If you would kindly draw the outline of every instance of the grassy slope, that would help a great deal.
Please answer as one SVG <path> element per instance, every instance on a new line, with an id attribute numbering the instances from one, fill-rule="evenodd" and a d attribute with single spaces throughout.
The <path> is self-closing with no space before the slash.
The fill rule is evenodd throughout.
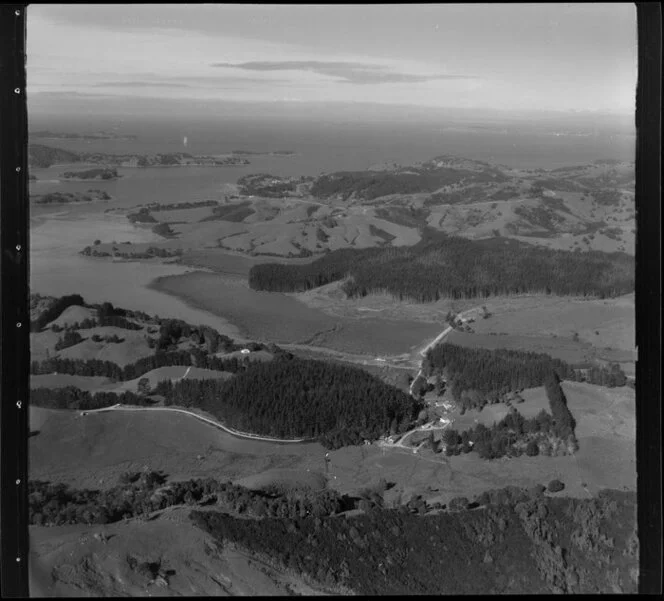
<path id="1" fill-rule="evenodd" d="M 78 487 L 105 487 L 112 484 L 121 472 L 147 466 L 162 470 L 178 479 L 209 476 L 239 480 L 250 475 L 271 474 L 276 469 L 288 469 L 303 477 L 309 472 L 323 472 L 325 450 L 318 444 L 286 446 L 237 439 L 186 416 L 166 413 L 104 413 L 78 418 L 77 413 L 31 408 L 31 429 L 40 429 L 40 434 L 30 439 L 31 478 L 67 482 Z M 572 457 L 522 457 L 512 460 L 484 461 L 474 453 L 452 457 L 422 452 L 416 455 L 405 449 L 382 450 L 375 445 L 344 448 L 330 452 L 329 485 L 342 492 L 354 493 L 382 477 L 396 485 L 388 494 L 388 499 L 409 498 L 414 494 L 422 494 L 428 499 L 446 502 L 458 495 L 472 496 L 486 490 L 511 484 L 527 487 L 559 477 L 566 483 L 565 495 L 583 498 L 603 487 L 635 487 L 634 418 L 634 392 L 630 389 L 617 389 L 607 394 L 605 389 L 586 384 L 564 383 L 568 404 L 576 419 L 580 450 Z M 542 391 L 534 390 L 526 392 L 523 406 L 536 413 L 544 404 Z M 475 421 L 469 411 L 463 418 Z"/>
<path id="2" fill-rule="evenodd" d="M 238 439 L 186 415 L 163 412 L 116 412 L 93 414 L 81 417 L 75 412 L 30 408 L 31 428 L 40 430 L 39 434 L 30 438 L 30 478 L 69 483 L 76 487 L 105 488 L 114 484 L 121 473 L 132 469 L 140 471 L 147 465 L 156 470 L 161 469 L 176 479 L 210 476 L 233 479 L 275 468 L 320 469 L 323 464 L 324 448 L 315 443 L 288 446 Z"/>
<path id="3" fill-rule="evenodd" d="M 35 596 L 202 596 L 287 595 L 292 589 L 303 595 L 317 592 L 298 579 L 283 572 L 268 571 L 240 551 L 220 549 L 211 536 L 192 526 L 188 518 L 189 508 L 171 508 L 152 521 L 133 520 L 102 526 L 86 526 L 30 527 L 31 552 L 30 579 L 31 594 Z M 128 556 L 139 562 L 161 562 L 163 571 L 172 571 L 166 588 L 151 583 L 148 576 L 129 566 Z M 93 535 L 102 533 L 109 539 L 103 543 Z"/>

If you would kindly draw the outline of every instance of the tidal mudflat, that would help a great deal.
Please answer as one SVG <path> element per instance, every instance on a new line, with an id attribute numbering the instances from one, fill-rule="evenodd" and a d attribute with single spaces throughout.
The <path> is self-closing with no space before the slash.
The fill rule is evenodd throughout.
<path id="1" fill-rule="evenodd" d="M 94 215 L 73 219 L 66 211 L 41 218 L 30 232 L 30 285 L 32 291 L 44 295 L 59 296 L 78 293 L 89 303 L 110 302 L 116 306 L 184 320 L 190 323 L 208 325 L 229 336 L 242 339 L 237 328 L 219 316 L 194 308 L 175 297 L 161 293 L 148 286 L 154 278 L 188 273 L 192 269 L 179 265 L 154 261 L 117 261 L 84 257 L 77 253 L 98 238 L 136 243 L 153 241 L 155 234 L 132 226 L 125 218 L 109 215 Z"/>
<path id="2" fill-rule="evenodd" d="M 348 352 L 372 354 L 401 354 L 430 337 L 432 332 L 431 324 L 406 321 L 387 321 L 376 318 L 354 319 L 331 316 L 318 309 L 306 306 L 291 295 L 251 290 L 244 278 L 198 271 L 178 276 L 159 277 L 150 288 L 176 296 L 192 306 L 221 316 L 237 326 L 245 337 L 258 340 L 269 340 L 278 343 L 305 343 Z"/>

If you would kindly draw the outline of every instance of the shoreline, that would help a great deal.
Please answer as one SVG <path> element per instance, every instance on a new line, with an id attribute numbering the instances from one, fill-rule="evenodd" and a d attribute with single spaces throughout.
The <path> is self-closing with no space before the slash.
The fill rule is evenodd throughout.
<path id="1" fill-rule="evenodd" d="M 254 341 L 248 335 L 247 331 L 228 317 L 209 310 L 203 303 L 197 302 L 196 298 L 185 293 L 177 294 L 171 292 L 164 289 L 164 280 L 179 278 L 194 273 L 216 273 L 211 270 L 199 267 L 195 267 L 182 274 L 176 274 L 164 275 L 153 278 L 144 286 L 145 288 L 179 301 L 191 309 L 207 313 L 224 322 L 226 328 L 218 333 L 226 335 L 238 342 L 244 343 Z M 172 264 L 180 264 L 173 261 Z"/>

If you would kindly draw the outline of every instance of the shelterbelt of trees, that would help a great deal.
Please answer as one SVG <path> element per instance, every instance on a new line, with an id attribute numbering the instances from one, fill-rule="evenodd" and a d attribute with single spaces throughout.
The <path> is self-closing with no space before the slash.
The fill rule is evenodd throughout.
<path id="1" fill-rule="evenodd" d="M 253 289 L 282 292 L 304 291 L 347 278 L 342 288 L 349 297 L 362 297 L 372 293 L 388 293 L 400 299 L 410 299 L 419 302 L 433 302 L 443 298 L 469 298 L 528 293 L 604 297 L 626 294 L 634 290 L 634 258 L 624 253 L 606 253 L 595 251 L 580 253 L 544 248 L 501 237 L 477 241 L 446 235 L 428 230 L 420 243 L 410 247 L 388 247 L 364 249 L 343 249 L 331 252 L 309 264 L 289 265 L 268 263 L 252 266 L 249 275 L 249 284 Z"/>
<path id="2" fill-rule="evenodd" d="M 53 373 L 82 376 L 97 376 L 106 377 L 116 381 L 123 381 L 132 380 L 160 367 L 179 366 L 194 366 L 206 369 L 236 373 L 248 368 L 249 361 L 245 358 L 230 357 L 226 358 L 212 357 L 205 355 L 198 348 L 190 351 L 158 352 L 151 356 L 140 359 L 133 363 L 122 367 L 113 362 L 93 359 L 86 360 L 63 358 L 53 358 L 41 361 L 32 361 L 30 372 L 33 376 Z"/>
<path id="3" fill-rule="evenodd" d="M 626 376 L 616 363 L 609 368 L 595 366 L 582 370 L 545 354 L 504 349 L 488 349 L 464 347 L 444 342 L 429 349 L 423 362 L 423 372 L 429 376 L 436 374 L 444 375 L 450 388 L 453 398 L 465 409 L 479 409 L 489 402 L 499 402 L 506 394 L 528 388 L 544 385 L 548 376 L 553 372 L 560 378 L 576 381 L 583 381 L 609 387 L 622 386 L 626 384 Z"/>
<path id="4" fill-rule="evenodd" d="M 575 453 L 578 448 L 575 432 L 576 422 L 567 405 L 567 401 L 558 376 L 551 370 L 545 378 L 544 385 L 549 402 L 551 415 L 542 410 L 536 417 L 525 419 L 515 408 L 499 422 L 490 427 L 480 424 L 459 434 L 455 429 L 444 430 L 443 440 L 446 444 L 445 452 L 448 456 L 475 451 L 484 459 L 493 459 L 505 456 L 535 455 L 557 456 Z"/>
<path id="5" fill-rule="evenodd" d="M 99 391 L 94 393 L 82 390 L 73 386 L 69 386 L 55 389 L 43 387 L 30 389 L 29 397 L 31 406 L 53 409 L 93 410 L 120 404 L 143 406 L 149 406 L 154 405 L 154 401 L 150 398 L 127 391 L 119 394 L 110 392 Z"/>
<path id="6" fill-rule="evenodd" d="M 358 368 L 313 360 L 305 360 L 283 355 L 270 362 L 254 363 L 230 380 L 182 380 L 176 383 L 164 381 L 157 385 L 155 392 L 165 397 L 165 404 L 201 408 L 221 420 L 225 425 L 242 431 L 282 438 L 315 438 L 328 448 L 338 448 L 346 445 L 361 444 L 363 440 L 375 440 L 388 432 L 403 432 L 408 429 L 422 408 L 421 402 Z"/>

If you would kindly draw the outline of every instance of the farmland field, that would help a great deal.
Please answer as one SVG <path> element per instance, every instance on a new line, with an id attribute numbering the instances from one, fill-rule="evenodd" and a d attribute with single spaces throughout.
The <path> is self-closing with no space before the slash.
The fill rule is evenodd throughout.
<path id="1" fill-rule="evenodd" d="M 78 416 L 78 412 L 30 408 L 31 427 L 41 432 L 30 439 L 33 478 L 66 482 L 78 487 L 111 487 L 122 472 L 149 468 L 163 470 L 174 479 L 211 476 L 220 479 L 226 478 L 255 486 L 277 483 L 318 482 L 324 470 L 325 449 L 315 442 L 288 446 L 235 438 L 185 415 L 143 412 L 132 413 L 114 412 Z M 455 496 L 469 496 L 509 484 L 528 486 L 558 478 L 566 483 L 565 494 L 581 497 L 605 487 L 634 489 L 636 480 L 634 392 L 628 388 L 610 390 L 587 384 L 564 382 L 569 408 L 575 417 L 580 448 L 576 455 L 561 457 L 525 457 L 487 461 L 473 454 L 448 457 L 423 451 L 416 455 L 405 449 L 382 449 L 375 445 L 344 448 L 330 452 L 329 486 L 343 493 L 356 493 L 382 478 L 395 484 L 385 498 L 391 502 L 421 493 L 427 499 L 446 502 Z M 473 426 L 475 418 L 489 424 L 502 417 L 505 409 L 497 404 L 478 413 L 470 411 L 463 416 L 451 414 L 456 429 Z M 525 402 L 517 407 L 527 416 L 532 416 L 547 405 L 543 389 L 531 389 L 523 393 Z"/>
<path id="2" fill-rule="evenodd" d="M 40 429 L 39 434 L 30 438 L 31 478 L 67 483 L 74 487 L 107 488 L 115 485 L 119 476 L 126 471 L 142 471 L 146 465 L 153 470 L 162 470 L 175 480 L 205 477 L 234 480 L 275 468 L 306 469 L 322 469 L 325 449 L 317 443 L 289 445 L 282 445 L 236 438 L 184 414 L 161 412 L 114 412 L 90 413 L 82 418 L 77 411 L 40 409 L 33 406 L 30 410 L 31 429 Z"/>
<path id="3" fill-rule="evenodd" d="M 503 334 L 492 335 L 488 334 L 475 334 L 454 330 L 444 339 L 448 343 L 468 347 L 492 349 L 507 349 L 549 354 L 547 355 L 572 363 L 580 363 L 588 360 L 592 353 L 592 347 L 589 343 L 575 342 L 570 338 L 565 338 Z"/>
<path id="4" fill-rule="evenodd" d="M 564 381 L 562 385 L 567 399 L 568 406 L 577 423 L 576 432 L 580 448 L 573 456 L 557 457 L 521 457 L 509 460 L 501 459 L 488 462 L 481 459 L 474 453 L 447 458 L 455 471 L 454 481 L 473 491 L 490 480 L 497 487 L 507 484 L 525 485 L 556 478 L 564 480 L 568 493 L 577 496 L 586 495 L 582 482 L 593 495 L 601 488 L 608 487 L 636 489 L 636 456 L 635 445 L 636 423 L 634 390 L 626 387 L 609 389 L 589 384 Z M 456 410 L 446 414 L 453 422 L 452 428 L 462 431 L 480 423 L 489 426 L 503 418 L 509 410 L 504 403 L 486 406 L 481 412 L 471 410 L 462 415 Z M 528 419 L 543 409 L 549 412 L 549 403 L 542 387 L 523 391 L 524 403 L 516 404 L 517 409 Z"/>
<path id="5" fill-rule="evenodd" d="M 548 354 L 553 357 L 575 365 L 595 360 L 599 360 L 603 362 L 618 362 L 626 374 L 634 374 L 635 366 L 635 351 L 607 348 L 597 348 L 588 342 L 554 335 L 546 336 L 537 336 L 515 335 L 502 333 L 496 334 L 480 334 L 470 333 L 454 330 L 446 338 L 446 342 L 461 346 L 490 349 L 506 349 Z"/>
<path id="6" fill-rule="evenodd" d="M 89 525 L 71 525 L 46 528 L 30 526 L 30 592 L 35 597 L 85 597 L 99 595 L 99 589 L 103 584 L 105 596 L 143 596 L 151 590 L 146 587 L 147 577 L 131 567 L 133 562 L 158 561 L 170 569 L 176 568 L 169 578 L 167 589 L 160 589 L 161 594 L 173 596 L 240 596 L 271 595 L 285 596 L 294 592 L 305 595 L 321 594 L 293 575 L 272 569 L 239 550 L 219 549 L 211 536 L 191 526 L 188 516 L 190 509 L 184 506 L 167 510 L 147 521 L 119 522 L 95 527 L 93 533 Z M 106 537 L 101 541 L 100 532 Z"/>
<path id="7" fill-rule="evenodd" d="M 634 293 L 613 299 L 570 299 L 540 295 L 509 298 L 486 299 L 485 304 L 492 314 L 491 318 L 474 322 L 473 329 L 479 334 L 487 334 L 493 332 L 505 332 L 516 335 L 554 335 L 571 338 L 576 331 L 580 339 L 597 347 L 610 347 L 623 350 L 633 350 L 635 346 L 635 318 Z"/>

